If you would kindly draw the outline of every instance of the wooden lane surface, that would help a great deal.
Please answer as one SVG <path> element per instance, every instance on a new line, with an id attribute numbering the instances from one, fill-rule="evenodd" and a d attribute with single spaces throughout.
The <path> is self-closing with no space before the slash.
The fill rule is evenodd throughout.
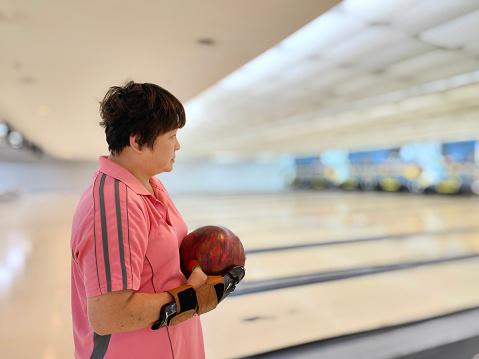
<path id="1" fill-rule="evenodd" d="M 241 238 L 247 250 L 269 247 L 286 246 L 293 244 L 303 244 L 357 238 L 363 238 L 456 229 L 479 226 L 475 218 L 479 208 L 478 197 L 417 196 L 419 195 L 357 192 L 323 192 L 306 191 L 277 194 L 217 196 L 174 196 L 177 205 L 191 230 L 200 226 L 210 224 L 221 224 L 230 228 Z"/>
<path id="2" fill-rule="evenodd" d="M 479 253 L 479 224 L 475 219 L 479 209 L 477 197 L 416 196 L 381 193 L 363 193 L 293 192 L 293 193 L 241 196 L 179 197 L 176 202 L 191 230 L 200 226 L 210 224 L 220 224 L 229 227 L 241 238 L 246 250 L 274 248 L 283 246 L 310 245 L 345 240 L 389 236 L 390 239 L 328 246 L 321 246 L 248 254 L 246 281 L 352 268 L 362 266 L 372 266 L 433 259 Z"/>
<path id="3" fill-rule="evenodd" d="M 201 197 L 186 206 L 187 199 L 179 198 L 177 205 L 185 208 L 182 212 L 191 229 L 208 224 L 220 224 L 229 227 L 242 239 L 246 250 L 250 250 L 386 236 L 391 239 L 374 241 L 256 253 L 248 255 L 246 281 L 250 281 L 350 268 L 435 259 L 465 254 L 478 253 L 477 218 L 478 202 L 476 197 L 416 196 L 380 193 L 349 193 L 298 192 L 289 194 L 215 197 L 203 204 Z M 416 268 L 338 281 L 271 291 L 229 298 L 218 310 L 203 318 L 208 358 L 235 358 L 315 340 L 427 318 L 478 305 L 479 289 L 476 273 L 479 263 L 477 259 Z M 242 343 L 231 346 L 231 333 L 238 333 Z"/>
<path id="4" fill-rule="evenodd" d="M 245 282 L 331 271 L 335 271 L 363 267 L 381 266 L 402 263 L 428 261 L 474 254 L 479 254 L 479 230 L 462 233 L 452 233 L 432 235 L 416 235 L 407 238 L 380 240 L 337 245 L 321 246 L 248 254 L 246 265 L 248 271 Z"/>
<path id="5" fill-rule="evenodd" d="M 298 341 L 309 341 L 313 332 L 315 339 L 395 322 L 400 322 L 468 306 L 476 300 L 476 287 L 467 274 L 477 273 L 477 262 L 471 260 L 326 283 L 229 298 L 218 309 L 204 316 L 203 321 L 209 359 L 234 357 L 244 353 L 273 349 Z M 424 232 L 450 231 L 476 226 L 477 197 L 409 196 L 361 193 L 296 192 L 283 194 L 227 195 L 172 195 L 191 230 L 202 225 L 219 224 L 229 227 L 240 236 L 247 250 L 272 247 Z M 37 358 L 46 359 L 71 358 L 73 350 L 70 313 L 70 261 L 69 246 L 71 219 L 80 194 L 27 195 L 15 201 L 0 204 L 0 275 L 0 351 L 5 358 Z M 247 262 L 248 280 L 291 275 L 314 271 L 327 271 L 341 266 L 350 267 L 397 261 L 414 258 L 434 258 L 450 253 L 476 252 L 477 246 L 473 232 L 450 233 L 425 237 L 368 242 L 276 252 L 251 254 Z M 240 329 L 241 343 L 233 346 L 234 350 L 223 348 L 220 343 L 231 343 L 230 333 Z M 300 325 L 309 314 L 291 309 L 309 307 L 315 302 L 319 306 L 304 325 Z M 287 322 L 294 322 L 292 328 L 304 328 L 292 336 L 278 325 Z M 381 303 L 394 306 L 390 318 L 382 314 Z M 366 309 L 370 298 L 379 298 L 374 308 Z M 284 314 L 269 320 L 273 312 Z M 261 337 L 262 330 L 267 330 L 267 340 Z M 282 265 L 295 258 L 295 265 Z M 300 260 L 308 254 L 313 260 Z M 417 302 L 414 307 L 410 302 L 413 297 Z M 280 268 L 271 264 L 281 262 Z M 292 338 L 289 342 L 282 337 Z"/>
<path id="6" fill-rule="evenodd" d="M 479 302 L 479 287 L 477 277 L 479 266 L 479 259 L 474 259 L 461 262 L 437 265 L 318 284 L 271 291 L 229 298 L 220 304 L 218 308 L 202 318 L 208 359 L 236 358 L 308 342 L 427 318 L 471 307 L 476 307 Z"/>

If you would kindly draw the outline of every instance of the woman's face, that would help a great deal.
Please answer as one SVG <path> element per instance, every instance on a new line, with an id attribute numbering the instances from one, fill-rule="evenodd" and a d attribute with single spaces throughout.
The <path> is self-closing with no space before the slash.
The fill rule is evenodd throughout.
<path id="1" fill-rule="evenodd" d="M 168 172 L 172 171 L 175 157 L 175 152 L 180 149 L 180 145 L 177 139 L 177 129 L 175 129 L 157 137 L 155 141 L 152 149 L 146 148 L 147 156 L 145 166 L 147 166 L 151 173 L 151 176 L 164 172 Z"/>

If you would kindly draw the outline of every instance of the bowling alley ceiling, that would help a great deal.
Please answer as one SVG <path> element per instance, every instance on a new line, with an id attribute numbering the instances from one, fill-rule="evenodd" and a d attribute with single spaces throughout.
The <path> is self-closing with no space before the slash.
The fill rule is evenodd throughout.
<path id="1" fill-rule="evenodd" d="M 197 1 L 138 0 L 133 2 L 124 0 L 81 1 L 47 0 L 30 1 L 3 0 L 0 5 L 0 118 L 49 155 L 60 159 L 93 160 L 107 151 L 102 130 L 99 126 L 98 103 L 110 85 L 123 85 L 128 80 L 157 83 L 171 91 L 186 105 L 187 125 L 178 135 L 182 146 L 178 158 L 210 158 L 227 161 L 249 158 L 271 159 L 283 154 L 299 156 L 317 154 L 329 149 L 361 150 L 398 146 L 412 142 L 479 139 L 479 0 L 272 0 L 232 2 L 221 0 Z M 4 142 L 0 147 L 0 161 L 13 154 Z"/>

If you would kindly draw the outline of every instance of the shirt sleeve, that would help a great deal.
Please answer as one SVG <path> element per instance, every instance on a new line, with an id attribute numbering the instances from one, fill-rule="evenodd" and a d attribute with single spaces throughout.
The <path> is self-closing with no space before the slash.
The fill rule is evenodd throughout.
<path id="1" fill-rule="evenodd" d="M 128 289 L 139 290 L 142 269 L 148 241 L 149 227 L 148 217 L 142 207 L 137 194 L 133 192 L 122 182 L 105 174 L 99 173 L 93 189 L 94 212 L 93 219 L 93 231 L 91 240 L 80 254 L 78 263 L 83 274 L 87 298 L 113 291 Z"/>

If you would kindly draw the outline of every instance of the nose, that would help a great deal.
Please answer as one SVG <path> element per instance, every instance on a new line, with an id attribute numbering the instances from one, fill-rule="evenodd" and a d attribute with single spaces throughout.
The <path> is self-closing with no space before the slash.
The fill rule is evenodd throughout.
<path id="1" fill-rule="evenodd" d="M 181 147 L 179 142 L 177 138 L 176 140 L 175 151 L 179 150 Z"/>

